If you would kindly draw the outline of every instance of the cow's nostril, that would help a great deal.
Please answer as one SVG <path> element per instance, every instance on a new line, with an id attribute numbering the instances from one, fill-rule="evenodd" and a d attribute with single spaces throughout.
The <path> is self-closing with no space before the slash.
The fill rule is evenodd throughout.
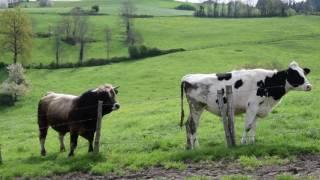
<path id="1" fill-rule="evenodd" d="M 120 107 L 120 104 L 116 103 L 115 105 L 114 103 L 114 108 L 117 109 L 121 108 Z"/>
<path id="2" fill-rule="evenodd" d="M 307 85 L 306 89 L 307 91 L 311 91 L 312 90 L 312 86 L 311 85 Z"/>

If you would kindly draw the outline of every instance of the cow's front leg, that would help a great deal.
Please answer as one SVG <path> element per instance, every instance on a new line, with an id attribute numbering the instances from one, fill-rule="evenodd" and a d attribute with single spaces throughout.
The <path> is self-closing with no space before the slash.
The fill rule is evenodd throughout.
<path id="1" fill-rule="evenodd" d="M 77 146 L 78 134 L 77 132 L 72 132 L 70 135 L 70 151 L 68 156 L 70 157 L 74 155 L 74 150 L 75 150 Z"/>
<path id="2" fill-rule="evenodd" d="M 65 152 L 66 151 L 64 143 L 64 139 L 65 133 L 60 132 L 59 135 L 60 148 L 60 152 Z"/>
<path id="3" fill-rule="evenodd" d="M 253 143 L 255 138 L 255 127 L 256 119 L 257 109 L 255 108 L 250 107 L 247 109 L 246 116 L 246 120 L 242 136 L 241 143 L 242 144 L 246 144 L 247 142 L 247 133 L 252 129 L 254 129 L 254 132 L 250 134 L 252 135 L 253 134 L 254 136 L 250 138 L 251 143 L 253 139 Z M 254 106 L 252 103 L 251 106 Z"/>
<path id="4" fill-rule="evenodd" d="M 88 150 L 88 152 L 92 152 L 93 150 L 93 145 L 94 135 L 94 131 L 86 131 L 85 133 L 81 134 L 81 136 L 88 140 L 89 145 Z"/>
<path id="5" fill-rule="evenodd" d="M 250 132 L 250 140 L 249 138 L 250 144 L 255 144 L 255 140 L 256 130 L 256 122 L 257 118 L 256 117 L 252 125 Z"/>

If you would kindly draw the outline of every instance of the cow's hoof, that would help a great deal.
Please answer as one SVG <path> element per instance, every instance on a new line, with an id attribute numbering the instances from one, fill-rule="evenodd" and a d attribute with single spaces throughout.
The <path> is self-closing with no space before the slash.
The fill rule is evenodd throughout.
<path id="1" fill-rule="evenodd" d="M 42 156 L 46 156 L 46 151 L 45 150 L 41 150 L 41 154 Z"/>
<path id="2" fill-rule="evenodd" d="M 73 153 L 69 153 L 68 156 L 69 157 L 73 157 L 75 155 Z"/>

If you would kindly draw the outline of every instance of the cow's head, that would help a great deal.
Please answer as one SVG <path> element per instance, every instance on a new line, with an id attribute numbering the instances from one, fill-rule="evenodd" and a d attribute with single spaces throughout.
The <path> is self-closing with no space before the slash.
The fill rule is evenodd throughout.
<path id="1" fill-rule="evenodd" d="M 116 99 L 116 95 L 118 94 L 118 88 L 120 87 L 114 87 L 111 85 L 107 84 L 107 85 L 100 86 L 100 87 L 94 90 L 91 91 L 95 93 L 96 93 L 97 100 L 103 102 L 103 114 L 108 113 L 112 111 L 117 110 L 120 108 L 120 104 L 118 103 Z"/>
<path id="2" fill-rule="evenodd" d="M 287 80 L 288 88 L 290 89 L 304 91 L 311 91 L 312 87 L 312 86 L 306 77 L 310 72 L 311 70 L 308 68 L 302 68 L 294 61 L 289 64 L 289 67 L 287 71 Z"/>

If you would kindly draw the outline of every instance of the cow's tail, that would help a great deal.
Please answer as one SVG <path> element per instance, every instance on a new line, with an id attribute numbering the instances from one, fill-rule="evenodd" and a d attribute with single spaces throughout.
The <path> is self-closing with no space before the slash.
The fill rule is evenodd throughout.
<path id="1" fill-rule="evenodd" d="M 181 116 L 180 127 L 182 128 L 183 127 L 184 115 L 184 110 L 183 106 L 184 102 L 183 104 L 184 94 L 184 85 L 185 85 L 184 81 L 182 81 L 181 86 Z"/>
<path id="2" fill-rule="evenodd" d="M 39 133 L 39 137 L 40 139 L 44 138 L 45 140 L 47 133 L 48 127 L 48 123 L 46 115 L 46 111 L 44 107 L 43 109 L 43 103 L 40 99 L 38 106 L 38 119 Z"/>

